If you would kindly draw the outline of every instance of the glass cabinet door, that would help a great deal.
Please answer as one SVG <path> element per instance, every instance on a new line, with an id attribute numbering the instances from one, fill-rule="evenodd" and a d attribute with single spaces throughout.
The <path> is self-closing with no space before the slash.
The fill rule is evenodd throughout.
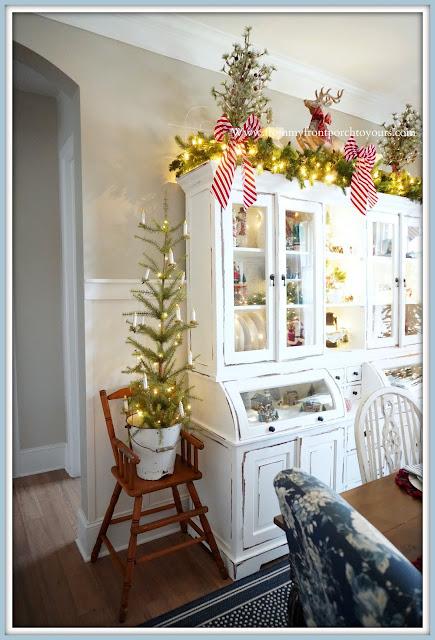
<path id="1" fill-rule="evenodd" d="M 398 300 L 399 288 L 398 241 L 399 215 L 389 214 L 372 214 L 369 219 L 368 242 L 368 347 L 390 346 L 398 344 Z"/>
<path id="2" fill-rule="evenodd" d="M 279 295 L 279 350 L 281 359 L 286 359 L 321 353 L 323 349 L 322 341 L 323 291 L 323 267 L 321 257 L 320 235 L 322 210 L 319 204 L 288 199 L 284 196 L 280 198 L 278 231 L 279 259 L 280 266 L 278 287 Z"/>
<path id="3" fill-rule="evenodd" d="M 238 416 L 242 438 L 247 439 L 267 434 L 301 427 L 317 425 L 344 416 L 344 404 L 339 390 L 329 373 L 322 369 L 299 372 L 295 374 L 266 376 L 245 380 L 226 382 L 225 386 Z"/>
<path id="4" fill-rule="evenodd" d="M 401 332 L 404 344 L 420 342 L 422 337 L 422 227 L 420 221 L 410 217 L 405 216 L 403 220 L 403 263 L 404 270 L 403 274 L 402 291 L 404 301 L 403 308 Z"/>
<path id="5" fill-rule="evenodd" d="M 273 265 L 273 197 L 266 195 L 260 195 L 256 203 L 245 212 L 243 210 L 243 198 L 240 192 L 234 191 L 231 202 L 223 213 L 225 217 L 223 224 L 224 235 L 225 295 L 224 325 L 225 337 L 225 360 L 227 364 L 253 362 L 272 359 L 274 340 L 273 315 L 275 283 Z"/>

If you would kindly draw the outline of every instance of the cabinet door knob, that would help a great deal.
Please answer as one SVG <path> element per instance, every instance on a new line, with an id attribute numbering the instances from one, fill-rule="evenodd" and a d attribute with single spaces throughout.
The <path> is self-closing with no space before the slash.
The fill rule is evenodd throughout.
<path id="1" fill-rule="evenodd" d="M 275 431 L 275 427 L 273 426 L 269 426 L 269 430 L 270 432 L 274 432 Z"/>
<path id="2" fill-rule="evenodd" d="M 353 395 L 356 396 L 357 394 L 357 392 L 355 391 L 353 391 Z"/>
<path id="3" fill-rule="evenodd" d="M 282 273 L 281 278 L 283 282 L 283 285 L 285 288 L 286 284 L 286 277 L 284 273 L 283 275 Z"/>
<path id="4" fill-rule="evenodd" d="M 337 376 L 334 377 L 338 380 L 342 379 L 341 378 L 341 377 L 337 375 Z"/>
<path id="5" fill-rule="evenodd" d="M 272 285 L 275 286 L 275 276 L 274 274 L 270 274 L 270 280 L 272 281 Z"/>
<path id="6" fill-rule="evenodd" d="M 397 276 L 395 279 L 396 286 L 398 287 L 399 285 L 399 279 Z"/>
<path id="7" fill-rule="evenodd" d="M 318 419 L 318 421 L 322 421 L 325 419 L 321 416 L 319 416 Z"/>
<path id="8" fill-rule="evenodd" d="M 357 376 L 358 374 L 359 373 L 354 371 L 353 374 L 353 375 Z"/>

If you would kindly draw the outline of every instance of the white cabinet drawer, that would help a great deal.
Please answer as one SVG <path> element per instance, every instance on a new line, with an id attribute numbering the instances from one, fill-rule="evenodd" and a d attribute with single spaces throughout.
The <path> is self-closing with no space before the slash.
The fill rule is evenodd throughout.
<path id="1" fill-rule="evenodd" d="M 347 386 L 344 393 L 344 397 L 347 398 L 353 402 L 353 401 L 361 399 L 362 388 L 362 384 L 354 384 L 356 385 L 351 385 Z"/>
<path id="2" fill-rule="evenodd" d="M 353 385 L 348 385 L 344 390 L 344 398 L 350 402 L 351 406 L 348 415 L 350 418 L 354 418 L 359 405 L 362 393 L 362 384 L 355 384 Z"/>
<path id="3" fill-rule="evenodd" d="M 356 382 L 362 380 L 362 366 L 360 365 L 354 365 L 346 368 L 346 379 L 348 383 Z"/>
<path id="4" fill-rule="evenodd" d="M 340 368 L 342 369 L 335 369 L 330 371 L 330 373 L 335 382 L 340 386 L 342 386 L 346 381 L 346 372 L 344 368 Z"/>

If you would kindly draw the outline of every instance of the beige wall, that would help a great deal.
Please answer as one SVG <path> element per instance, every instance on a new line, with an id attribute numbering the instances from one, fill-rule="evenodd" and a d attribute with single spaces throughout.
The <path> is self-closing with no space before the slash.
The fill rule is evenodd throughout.
<path id="1" fill-rule="evenodd" d="M 17 376 L 19 436 L 21 450 L 65 442 L 65 418 L 61 294 L 61 238 L 60 234 L 57 117 L 57 106 L 54 98 L 18 91 L 14 91 L 14 124 L 13 147 L 14 191 L 13 226 L 14 318 Z"/>
<path id="2" fill-rule="evenodd" d="M 212 72 L 44 18 L 30 14 L 14 14 L 14 39 L 44 56 L 74 80 L 80 87 L 81 110 L 85 278 L 133 278 L 138 276 L 137 262 L 142 249 L 134 237 L 140 209 L 144 204 L 156 212 L 160 212 L 164 191 L 168 189 L 172 219 L 179 220 L 183 215 L 184 198 L 181 189 L 173 184 L 175 174 L 168 172 L 168 165 L 178 151 L 174 139 L 176 133 L 183 134 L 184 117 L 193 106 L 205 105 L 209 108 L 196 111 L 199 121 L 208 119 L 213 122 L 221 115 L 210 94 L 210 87 L 221 82 L 221 74 Z M 301 100 L 273 91 L 271 95 L 275 124 L 287 129 L 298 129 L 309 124 L 309 115 Z M 372 128 L 374 124 L 339 112 L 333 112 L 334 128 Z M 180 124 L 178 129 L 168 124 Z"/>

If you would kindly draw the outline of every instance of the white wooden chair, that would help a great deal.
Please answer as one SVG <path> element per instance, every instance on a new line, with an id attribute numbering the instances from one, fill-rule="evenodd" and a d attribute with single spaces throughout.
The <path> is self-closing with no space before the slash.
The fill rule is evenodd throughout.
<path id="1" fill-rule="evenodd" d="M 422 420 L 422 414 L 415 402 L 413 394 L 407 390 L 395 387 L 384 387 L 373 392 L 364 400 L 360 404 L 355 421 L 355 439 L 359 466 L 363 484 L 394 472 L 405 465 L 422 462 L 421 434 Z"/>

